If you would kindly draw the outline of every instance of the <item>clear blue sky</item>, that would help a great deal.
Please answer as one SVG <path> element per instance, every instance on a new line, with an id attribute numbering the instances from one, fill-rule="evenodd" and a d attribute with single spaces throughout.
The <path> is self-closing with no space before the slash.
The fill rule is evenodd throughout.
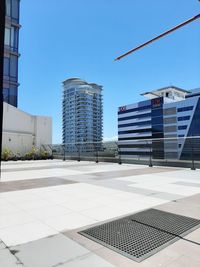
<path id="1" fill-rule="evenodd" d="M 199 13 L 200 9 L 200 3 L 196 0 L 170 0 L 166 1 L 154 0 L 50 0 L 35 1 L 30 0 L 21 0 L 21 20 L 22 28 L 20 32 L 20 51 L 21 55 L 19 67 L 19 79 L 20 83 L 19 94 L 19 108 L 34 114 L 53 116 L 53 143 L 61 143 L 62 122 L 61 111 L 62 81 L 71 77 L 79 77 L 90 82 L 94 82 L 104 86 L 104 137 L 117 136 L 117 106 L 133 103 L 143 99 L 140 93 L 172 84 L 187 89 L 200 87 L 200 21 L 194 22 L 168 36 L 117 62 L 113 62 L 114 58 L 141 43 Z"/>

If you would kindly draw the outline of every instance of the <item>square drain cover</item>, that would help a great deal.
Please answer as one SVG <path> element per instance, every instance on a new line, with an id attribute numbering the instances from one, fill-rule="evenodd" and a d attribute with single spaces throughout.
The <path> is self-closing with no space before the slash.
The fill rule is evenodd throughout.
<path id="1" fill-rule="evenodd" d="M 138 262 L 140 262 L 164 248 L 200 226 L 200 220 L 174 214 L 154 209 L 150 209 L 132 215 L 106 223 L 78 232 L 82 235 L 129 258 Z"/>

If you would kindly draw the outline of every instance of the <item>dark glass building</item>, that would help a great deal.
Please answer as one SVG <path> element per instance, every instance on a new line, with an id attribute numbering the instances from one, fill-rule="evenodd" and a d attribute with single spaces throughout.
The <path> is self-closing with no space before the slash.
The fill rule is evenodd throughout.
<path id="1" fill-rule="evenodd" d="M 18 78 L 18 59 L 20 55 L 18 50 L 19 38 L 19 28 L 20 30 L 19 18 L 20 0 L 6 0 L 6 8 L 5 27 L 5 31 L 4 54 L 4 64 L 3 87 L 3 91 L 4 101 L 11 105 L 17 107 L 18 99 L 18 85 L 19 87 Z"/>

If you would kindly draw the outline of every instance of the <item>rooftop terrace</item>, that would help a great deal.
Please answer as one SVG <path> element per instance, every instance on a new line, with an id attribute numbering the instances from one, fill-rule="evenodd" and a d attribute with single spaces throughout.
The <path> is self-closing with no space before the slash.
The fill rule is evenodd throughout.
<path id="1" fill-rule="evenodd" d="M 200 220 L 200 170 L 193 171 L 188 169 L 161 167 L 150 168 L 143 165 L 134 165 L 109 163 L 78 162 L 74 161 L 49 160 L 45 161 L 37 161 L 11 162 L 3 163 L 2 170 L 2 178 L 0 185 L 0 267 L 17 267 L 21 266 L 30 267 L 108 267 L 116 266 L 121 267 L 137 266 L 146 267 L 168 266 L 169 267 L 200 266 L 200 228 L 192 232 L 139 263 L 132 260 L 114 251 L 79 234 L 80 231 L 99 224 L 152 208 Z"/>

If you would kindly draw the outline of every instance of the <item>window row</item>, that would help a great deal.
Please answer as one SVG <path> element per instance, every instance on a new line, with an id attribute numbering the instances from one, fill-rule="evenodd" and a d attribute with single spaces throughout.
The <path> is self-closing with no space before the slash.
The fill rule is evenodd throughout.
<path id="1" fill-rule="evenodd" d="M 157 109 L 152 109 L 151 116 L 152 114 L 152 118 L 155 117 L 159 117 L 163 116 L 163 109 L 161 108 L 155 108 Z"/>
<path id="2" fill-rule="evenodd" d="M 5 31 L 5 37 L 4 44 L 7 46 L 11 47 L 13 51 L 18 51 L 18 43 L 19 29 L 16 27 L 12 26 L 11 28 L 7 28 L 6 26 Z"/>
<path id="3" fill-rule="evenodd" d="M 193 110 L 193 106 L 189 106 L 187 107 L 178 108 L 177 110 L 179 112 L 189 111 Z"/>
<path id="4" fill-rule="evenodd" d="M 13 55 L 11 55 L 10 58 L 6 57 L 4 57 L 4 76 L 8 76 L 13 78 L 17 80 L 18 72 L 18 57 Z"/>
<path id="5" fill-rule="evenodd" d="M 120 125 L 117 127 L 121 128 L 134 126 L 138 126 L 143 125 L 141 126 L 146 125 L 151 125 L 151 121 L 141 121 L 143 122 L 129 123 Z"/>
<path id="6" fill-rule="evenodd" d="M 12 19 L 14 19 L 17 23 L 19 20 L 19 5 L 20 3 L 19 2 L 21 1 L 17 0 L 6 0 L 6 15 L 10 17 L 12 17 Z"/>
<path id="7" fill-rule="evenodd" d="M 181 117 L 178 117 L 178 121 L 181 121 L 190 120 L 190 116 L 185 116 Z"/>
<path id="8" fill-rule="evenodd" d="M 118 121 L 122 121 L 126 120 L 135 119 L 146 118 L 151 116 L 151 113 L 145 113 L 147 114 L 142 114 L 130 116 L 119 118 L 118 117 Z"/>
<path id="9" fill-rule="evenodd" d="M 119 108 L 118 114 L 130 113 L 131 112 L 138 111 L 142 111 L 147 109 L 151 109 L 151 105 L 146 105 L 148 106 L 143 106 L 135 108 L 129 109 L 130 110 L 122 109 Z"/>
<path id="10" fill-rule="evenodd" d="M 163 116 L 159 116 L 161 117 L 152 117 L 152 121 L 151 119 L 152 122 L 152 125 L 163 124 Z"/>
<path id="11" fill-rule="evenodd" d="M 178 130 L 183 130 L 187 129 L 187 125 L 181 125 L 183 126 L 178 126 Z"/>
<path id="12" fill-rule="evenodd" d="M 4 102 L 5 102 L 16 107 L 17 107 L 17 92 L 18 90 L 16 86 L 12 86 L 8 89 L 9 88 L 3 88 L 3 96 Z"/>
<path id="13" fill-rule="evenodd" d="M 118 131 L 119 136 L 121 134 L 130 134 L 135 133 L 150 132 L 151 130 L 151 126 L 150 128 L 142 129 L 132 130 L 122 131 Z"/>

